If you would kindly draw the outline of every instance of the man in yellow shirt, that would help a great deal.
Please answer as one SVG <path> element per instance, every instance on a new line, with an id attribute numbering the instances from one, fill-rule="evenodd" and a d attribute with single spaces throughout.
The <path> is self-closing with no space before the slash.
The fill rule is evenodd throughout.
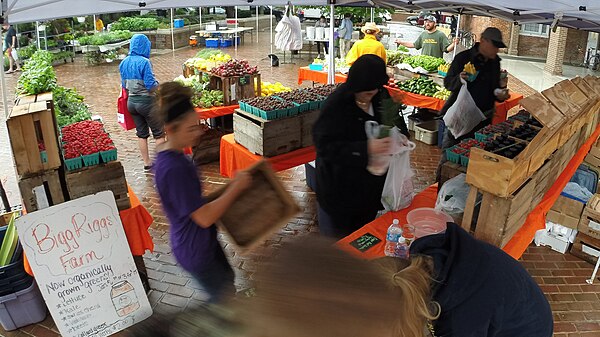
<path id="1" fill-rule="evenodd" d="M 380 57 L 387 63 L 387 57 L 384 45 L 377 40 L 376 36 L 380 31 L 374 22 L 368 22 L 361 30 L 365 35 L 363 39 L 359 41 L 355 42 L 351 49 L 348 53 L 346 57 L 346 64 L 351 65 L 361 56 L 367 54 L 372 54 L 376 55 Z"/>
<path id="2" fill-rule="evenodd" d="M 103 22 L 100 17 L 98 17 L 95 22 L 95 30 L 99 32 L 102 32 L 104 28 L 105 27 Z"/>

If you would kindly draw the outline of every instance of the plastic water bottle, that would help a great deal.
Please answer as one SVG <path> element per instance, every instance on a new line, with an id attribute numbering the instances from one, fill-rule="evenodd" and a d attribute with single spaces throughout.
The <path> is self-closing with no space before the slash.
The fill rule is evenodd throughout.
<path id="1" fill-rule="evenodd" d="M 385 256 L 396 257 L 397 253 L 397 248 L 399 240 L 402 234 L 402 229 L 399 224 L 399 220 L 395 219 L 394 218 L 393 222 L 388 229 L 386 237 Z"/>
<path id="2" fill-rule="evenodd" d="M 402 258 L 404 259 L 408 259 L 409 255 L 409 246 L 404 236 L 400 236 L 397 246 L 396 251 L 396 257 Z"/>

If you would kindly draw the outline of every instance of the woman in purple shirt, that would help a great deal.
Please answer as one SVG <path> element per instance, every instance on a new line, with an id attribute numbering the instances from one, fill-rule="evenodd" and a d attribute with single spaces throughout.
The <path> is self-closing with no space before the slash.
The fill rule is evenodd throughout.
<path id="1" fill-rule="evenodd" d="M 210 296 L 210 302 L 218 301 L 220 297 L 235 294 L 234 273 L 217 239 L 217 230 L 214 224 L 242 191 L 250 185 L 252 177 L 246 172 L 240 172 L 221 196 L 214 201 L 208 202 L 203 197 L 200 179 L 196 168 L 190 159 L 183 152 L 184 148 L 194 146 L 201 133 L 197 116 L 191 103 L 192 90 L 173 81 L 160 85 L 158 91 L 158 106 L 157 117 L 164 122 L 167 135 L 167 140 L 158 153 L 154 166 L 156 188 L 160 196 L 165 213 L 170 223 L 170 238 L 173 254 L 180 265 L 197 279 Z"/>

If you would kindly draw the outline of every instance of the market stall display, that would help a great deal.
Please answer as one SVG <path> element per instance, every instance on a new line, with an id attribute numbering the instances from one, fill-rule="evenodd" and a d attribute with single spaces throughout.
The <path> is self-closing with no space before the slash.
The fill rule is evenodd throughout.
<path id="1" fill-rule="evenodd" d="M 261 87 L 261 94 L 256 96 L 266 96 L 287 92 L 292 91 L 292 88 L 283 85 L 282 83 L 278 82 L 273 83 L 269 82 L 261 82 L 260 89 Z M 255 89 L 258 90 L 258 83 L 255 83 Z"/>
<path id="2" fill-rule="evenodd" d="M 208 108 L 223 106 L 223 92 L 219 90 L 212 90 L 208 89 L 210 82 L 210 77 L 206 74 L 202 74 L 198 75 L 192 75 L 188 77 L 181 75 L 173 80 L 192 89 L 194 93 L 192 99 L 192 103 L 195 107 L 207 109 Z"/>
<path id="3" fill-rule="evenodd" d="M 260 74 L 257 67 L 253 67 L 245 60 L 232 59 L 210 70 L 210 89 L 223 91 L 224 96 L 223 101 L 224 105 L 236 104 L 238 100 L 260 96 L 262 92 L 261 85 Z"/>
<path id="4" fill-rule="evenodd" d="M 439 66 L 445 63 L 444 59 L 431 56 L 427 55 L 413 55 L 403 59 L 403 62 L 397 65 L 400 68 L 409 70 L 413 72 L 422 73 L 429 73 L 436 72 Z"/>
<path id="5" fill-rule="evenodd" d="M 89 120 L 76 123 L 66 126 L 61 129 L 61 146 L 66 170 L 71 171 L 85 167 L 89 167 L 117 160 L 117 150 L 109 135 L 105 130 L 102 122 Z"/>
<path id="6" fill-rule="evenodd" d="M 203 49 L 198 52 L 194 57 L 189 59 L 184 62 L 183 67 L 183 73 L 184 77 L 188 77 L 192 75 L 199 75 L 200 72 L 208 72 L 213 68 L 219 66 L 227 61 L 231 60 L 231 55 L 224 53 L 218 49 Z"/>

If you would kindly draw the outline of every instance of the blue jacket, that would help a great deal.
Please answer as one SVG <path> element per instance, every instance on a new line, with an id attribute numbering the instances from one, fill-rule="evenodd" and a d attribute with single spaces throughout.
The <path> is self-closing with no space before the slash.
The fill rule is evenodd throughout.
<path id="1" fill-rule="evenodd" d="M 140 34 L 136 34 L 131 38 L 129 55 L 121 62 L 119 67 L 121 78 L 123 88 L 127 89 L 129 96 L 149 96 L 151 89 L 155 88 L 158 84 L 153 73 L 151 64 L 149 59 L 151 47 L 151 43 L 147 36 Z"/>
<path id="2" fill-rule="evenodd" d="M 454 223 L 449 223 L 445 233 L 423 237 L 414 241 L 410 248 L 410 256 L 423 255 L 432 257 L 434 262 L 436 284 L 434 288 L 433 299 L 439 303 L 442 309 L 440 317 L 434 322 L 435 336 L 446 337 L 551 337 L 553 330 L 553 316 L 547 300 L 539 287 L 520 263 L 499 249 L 475 238 Z"/>
<path id="3" fill-rule="evenodd" d="M 342 21 L 340 26 L 339 29 L 345 28 L 346 30 L 345 34 L 343 36 L 341 35 L 340 34 L 340 38 L 347 40 L 351 40 L 352 38 L 353 28 L 353 24 L 351 20 L 352 19 L 344 18 Z"/>

